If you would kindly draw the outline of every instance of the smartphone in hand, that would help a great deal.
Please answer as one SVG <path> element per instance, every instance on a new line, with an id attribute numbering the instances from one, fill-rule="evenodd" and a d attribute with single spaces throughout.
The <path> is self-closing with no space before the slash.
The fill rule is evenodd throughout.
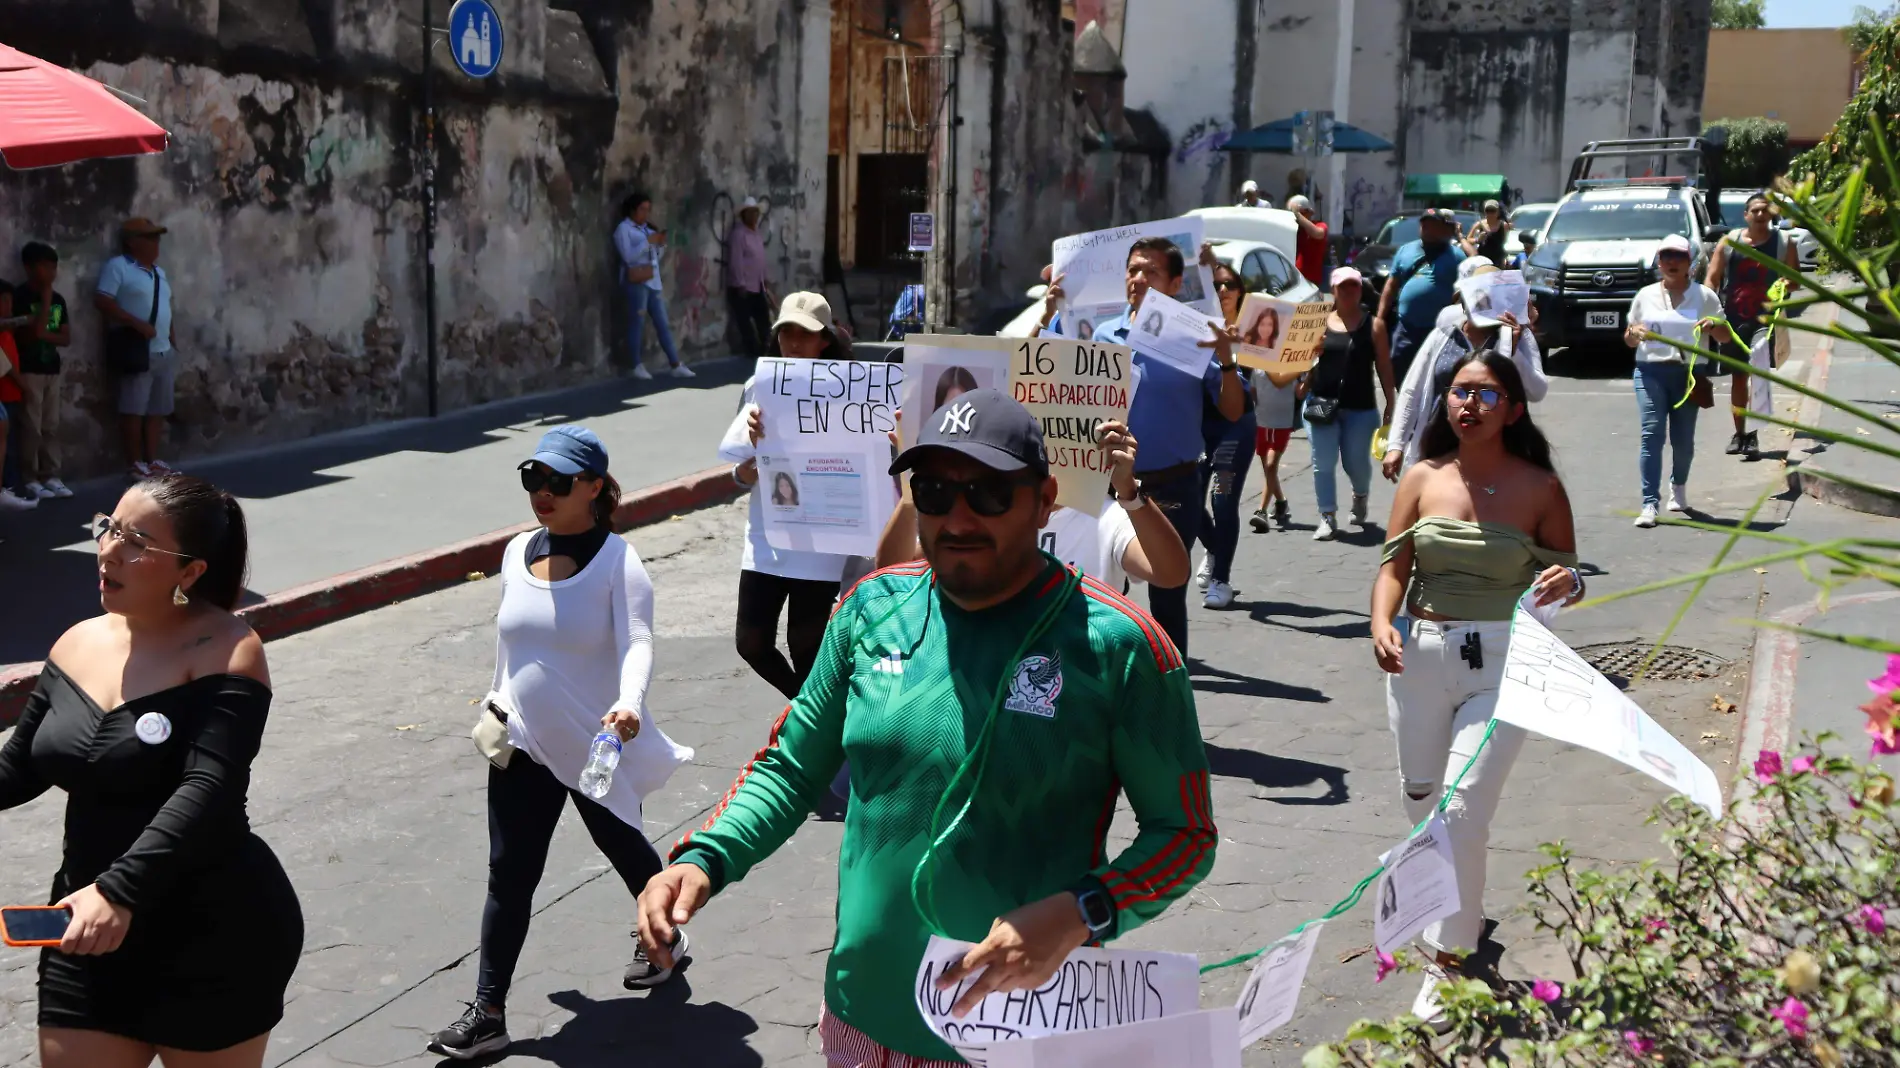
<path id="1" fill-rule="evenodd" d="M 36 947 L 59 946 L 73 915 L 70 908 L 62 906 L 8 906 L 0 909 L 0 941 L 12 947 Z"/>

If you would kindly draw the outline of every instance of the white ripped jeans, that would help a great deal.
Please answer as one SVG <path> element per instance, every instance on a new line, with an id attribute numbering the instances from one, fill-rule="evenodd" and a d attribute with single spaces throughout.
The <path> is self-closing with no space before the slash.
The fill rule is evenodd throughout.
<path id="1" fill-rule="evenodd" d="M 1495 708 L 1511 629 L 1510 621 L 1438 623 L 1401 616 L 1394 621 L 1403 639 L 1403 673 L 1387 676 L 1388 716 L 1397 744 L 1403 804 L 1413 826 L 1430 816 L 1443 792 L 1479 748 Z M 1524 742 L 1522 729 L 1500 722 L 1482 753 L 1460 781 L 1445 809 L 1460 895 L 1460 911 L 1426 928 L 1421 938 L 1431 949 L 1466 953 L 1476 948 L 1482 929 L 1489 829 L 1505 780 Z M 1479 636 L 1482 666 L 1473 669 L 1463 652 L 1471 634 Z"/>

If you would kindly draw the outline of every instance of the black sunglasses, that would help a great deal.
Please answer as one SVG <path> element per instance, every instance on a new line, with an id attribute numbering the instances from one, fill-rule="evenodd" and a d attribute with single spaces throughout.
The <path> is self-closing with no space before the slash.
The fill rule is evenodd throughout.
<path id="1" fill-rule="evenodd" d="M 535 493 L 545 489 L 554 496 L 563 497 L 571 493 L 576 479 L 585 476 L 555 473 L 535 466 L 531 460 L 519 468 L 523 489 L 529 493 Z"/>
<path id="2" fill-rule="evenodd" d="M 1217 290 L 1225 290 L 1244 291 L 1244 284 L 1236 280 L 1224 280 L 1216 281 L 1215 286 Z"/>
<path id="3" fill-rule="evenodd" d="M 919 513 L 932 516 L 944 516 L 952 511 L 959 496 L 965 499 L 974 513 L 981 517 L 992 518 L 1004 515 L 1013 507 L 1016 487 L 1034 484 L 1028 476 L 993 474 L 967 481 L 959 481 L 919 474 L 913 476 L 911 483 L 912 497 Z"/>

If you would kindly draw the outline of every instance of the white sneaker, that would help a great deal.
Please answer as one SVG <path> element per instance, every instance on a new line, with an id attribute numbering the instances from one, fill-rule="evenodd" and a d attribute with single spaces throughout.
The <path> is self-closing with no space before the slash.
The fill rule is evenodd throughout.
<path id="1" fill-rule="evenodd" d="M 52 496 L 41 482 L 34 480 L 25 484 L 23 495 L 36 501 L 41 498 Z"/>
<path id="2" fill-rule="evenodd" d="M 1428 961 L 1424 967 L 1425 979 L 1410 1012 L 1440 1034 L 1447 1033 L 1450 1025 L 1439 999 L 1439 987 L 1450 979 L 1448 972 L 1437 963 Z"/>
<path id="3" fill-rule="evenodd" d="M 1234 600 L 1235 594 L 1233 587 L 1229 583 L 1215 580 L 1209 583 L 1203 602 L 1205 608 L 1212 609 L 1225 609 L 1231 606 Z"/>
<path id="4" fill-rule="evenodd" d="M 56 498 L 71 498 L 75 492 L 68 487 L 57 477 L 52 477 L 45 480 L 42 485 L 44 493 Z"/>
<path id="5" fill-rule="evenodd" d="M 1674 483 L 1671 488 L 1671 496 L 1666 508 L 1670 511 L 1687 513 L 1689 509 L 1686 499 L 1686 486 Z"/>
<path id="6" fill-rule="evenodd" d="M 37 500 L 24 498 L 10 489 L 0 489 L 0 511 L 22 511 L 37 508 Z"/>
<path id="7" fill-rule="evenodd" d="M 1203 556 L 1195 576 L 1195 583 L 1198 588 L 1204 591 L 1209 588 L 1211 577 L 1211 554 Z"/>
<path id="8" fill-rule="evenodd" d="M 683 379 L 696 377 L 696 373 L 689 367 L 683 364 L 672 367 L 670 373 L 671 377 Z"/>
<path id="9" fill-rule="evenodd" d="M 637 380 L 644 381 L 652 380 L 653 376 L 643 364 L 636 363 L 632 372 L 632 377 Z"/>
<path id="10" fill-rule="evenodd" d="M 1334 540 L 1337 534 L 1336 519 L 1336 513 L 1327 512 L 1321 514 L 1315 531 L 1311 540 L 1320 541 L 1327 541 Z"/>
<path id="11" fill-rule="evenodd" d="M 1368 495 L 1362 494 L 1355 494 L 1352 499 L 1351 518 L 1354 525 L 1365 526 L 1368 516 Z"/>
<path id="12" fill-rule="evenodd" d="M 1651 503 L 1646 503 L 1634 521 L 1634 526 L 1641 528 L 1652 528 L 1658 525 L 1657 506 Z"/>

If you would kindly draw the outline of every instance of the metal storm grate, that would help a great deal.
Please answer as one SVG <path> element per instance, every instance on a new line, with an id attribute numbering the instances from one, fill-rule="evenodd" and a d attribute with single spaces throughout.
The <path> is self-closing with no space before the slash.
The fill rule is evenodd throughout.
<path id="1" fill-rule="evenodd" d="M 1705 651 L 1679 646 L 1663 646 L 1649 664 L 1645 674 L 1646 679 L 1670 681 L 1692 681 L 1715 677 L 1730 665 L 1730 660 Z M 1595 668 L 1607 676 L 1624 679 L 1630 679 L 1655 647 L 1645 642 L 1624 642 L 1581 646 L 1576 651 Z"/>

